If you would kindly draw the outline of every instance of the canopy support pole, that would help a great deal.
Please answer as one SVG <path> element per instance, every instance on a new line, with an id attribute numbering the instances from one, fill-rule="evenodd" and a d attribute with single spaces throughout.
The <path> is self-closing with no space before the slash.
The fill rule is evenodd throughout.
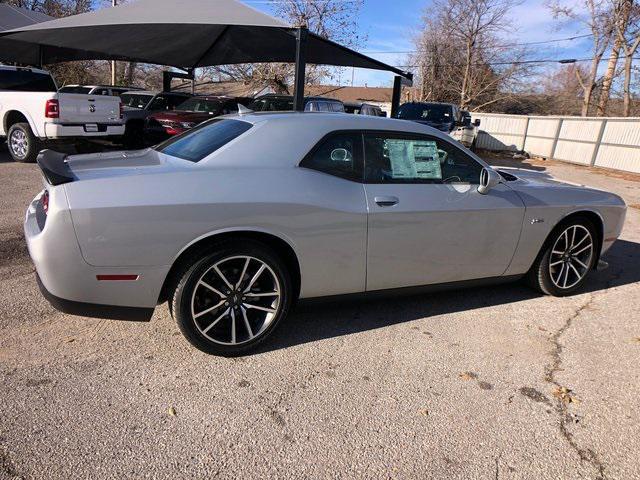
<path id="1" fill-rule="evenodd" d="M 391 112 L 390 117 L 395 119 L 397 116 L 400 103 L 401 96 L 402 78 L 401 76 L 395 76 L 394 79 L 392 98 Z"/>
<path id="2" fill-rule="evenodd" d="M 304 111 L 304 88 L 305 84 L 306 62 L 308 31 L 307 27 L 299 27 L 296 32 L 296 46 L 295 69 L 294 92 L 294 111 Z"/>

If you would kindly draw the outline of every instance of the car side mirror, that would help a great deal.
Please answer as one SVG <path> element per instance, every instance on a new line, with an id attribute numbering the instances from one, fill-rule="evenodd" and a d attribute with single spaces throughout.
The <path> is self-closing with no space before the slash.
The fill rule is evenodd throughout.
<path id="1" fill-rule="evenodd" d="M 477 189 L 479 193 L 484 195 L 488 194 L 491 189 L 496 187 L 501 181 L 501 177 L 495 170 L 488 168 L 483 168 L 480 175 L 480 183 Z"/>
<path id="2" fill-rule="evenodd" d="M 479 127 L 481 123 L 480 119 L 476 119 L 473 123 L 473 124 L 475 127 Z"/>
<path id="3" fill-rule="evenodd" d="M 342 148 L 337 148 L 331 151 L 331 160 L 335 162 L 343 162 L 350 161 L 350 157 L 349 153 L 346 149 Z"/>

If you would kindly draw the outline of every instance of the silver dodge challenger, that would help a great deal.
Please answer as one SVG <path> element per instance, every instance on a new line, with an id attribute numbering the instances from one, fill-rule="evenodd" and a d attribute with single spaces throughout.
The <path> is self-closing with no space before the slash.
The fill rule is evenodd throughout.
<path id="1" fill-rule="evenodd" d="M 33 201 L 26 212 L 25 235 L 41 291 L 54 307 L 66 313 L 116 319 L 149 320 L 156 305 L 166 301 L 184 336 L 198 349 L 214 354 L 235 355 L 247 352 L 271 336 L 299 299 L 439 285 L 456 286 L 524 278 L 544 294 L 561 296 L 573 293 L 583 285 L 589 271 L 605 264 L 600 258 L 620 235 L 626 212 L 624 200 L 614 194 L 554 180 L 544 173 L 491 167 L 448 136 L 432 128 L 408 121 L 333 113 L 247 113 L 214 119 L 151 149 L 69 156 L 44 150 L 37 159 L 44 178 L 44 189 Z"/>

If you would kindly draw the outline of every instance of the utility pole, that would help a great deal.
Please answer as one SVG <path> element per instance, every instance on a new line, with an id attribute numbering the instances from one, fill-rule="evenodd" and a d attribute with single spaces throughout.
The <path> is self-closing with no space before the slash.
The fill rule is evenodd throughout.
<path id="1" fill-rule="evenodd" d="M 116 85 L 116 61 L 112 60 L 111 63 L 111 85 Z M 117 5 L 117 0 L 112 0 L 112 7 L 118 6 Z"/>

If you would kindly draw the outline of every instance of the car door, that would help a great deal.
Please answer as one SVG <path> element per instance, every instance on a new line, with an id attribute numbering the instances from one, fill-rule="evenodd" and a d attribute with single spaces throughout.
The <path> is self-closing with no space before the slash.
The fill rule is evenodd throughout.
<path id="1" fill-rule="evenodd" d="M 309 297 L 361 292 L 365 290 L 366 267 L 367 207 L 363 184 L 362 136 L 360 132 L 336 131 L 323 138 L 301 162 L 295 189 L 302 194 L 301 203 L 312 210 L 303 218 L 295 221 L 296 225 L 303 226 L 298 245 L 299 252 L 306 269 L 314 273 L 305 277 L 303 294 Z"/>
<path id="2" fill-rule="evenodd" d="M 500 184 L 484 196 L 477 191 L 482 165 L 460 148 L 450 142 L 435 136 L 396 134 L 387 132 L 372 132 L 364 134 L 365 168 L 365 188 L 368 210 L 367 290 L 371 290 L 432 284 L 500 276 L 505 272 L 512 258 L 519 240 L 524 213 L 524 203 L 507 185 Z"/>

